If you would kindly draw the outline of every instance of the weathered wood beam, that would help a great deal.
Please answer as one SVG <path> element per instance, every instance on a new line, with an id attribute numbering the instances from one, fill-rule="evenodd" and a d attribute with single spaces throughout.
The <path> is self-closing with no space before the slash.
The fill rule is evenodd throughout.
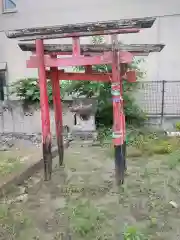
<path id="1" fill-rule="evenodd" d="M 124 44 L 119 44 L 118 46 L 119 50 L 124 51 L 131 52 L 139 54 L 142 53 L 159 52 L 163 49 L 165 45 L 161 44 L 128 44 L 130 45 Z M 112 50 L 112 45 L 110 44 L 99 44 L 95 45 L 91 44 L 86 44 L 88 45 L 81 45 L 81 54 L 100 53 L 104 52 L 108 52 Z M 60 53 L 72 54 L 72 45 L 70 44 L 45 44 L 44 46 L 44 50 L 46 54 L 51 53 L 57 52 Z M 19 46 L 20 47 L 22 51 L 28 51 L 35 52 L 35 44 L 27 43 L 20 43 Z"/>
<path id="2" fill-rule="evenodd" d="M 108 30 L 100 31 L 88 32 L 69 33 L 56 34 L 46 35 L 41 35 L 40 39 L 57 39 L 64 38 L 81 37 L 88 37 L 93 35 L 94 36 L 104 35 L 121 34 L 136 33 L 140 32 L 140 29 L 136 28 L 131 28 L 127 29 L 122 29 Z M 34 37 L 29 37 L 19 38 L 20 41 L 23 42 L 35 40 L 37 39 L 37 36 L 32 36 Z"/>
<path id="3" fill-rule="evenodd" d="M 69 24 L 65 25 L 54 26 L 40 27 L 34 28 L 20 29 L 8 31 L 6 34 L 8 38 L 20 38 L 24 37 L 28 39 L 34 37 L 40 39 L 44 39 L 49 36 L 52 35 L 58 35 L 64 34 L 64 38 L 67 33 L 69 38 L 70 37 L 77 36 L 78 33 L 90 33 L 93 37 L 94 33 L 94 32 L 101 31 L 103 35 L 103 31 L 112 30 L 119 30 L 136 28 L 140 29 L 147 28 L 151 28 L 155 20 L 155 18 L 147 17 L 148 18 L 144 18 L 124 19 L 115 21 L 105 21 L 86 23 Z"/>

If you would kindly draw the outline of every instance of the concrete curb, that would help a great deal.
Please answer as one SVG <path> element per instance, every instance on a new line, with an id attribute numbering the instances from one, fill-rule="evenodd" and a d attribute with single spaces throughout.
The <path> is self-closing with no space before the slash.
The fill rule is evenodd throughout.
<path id="1" fill-rule="evenodd" d="M 21 171 L 13 174 L 8 178 L 7 178 L 5 182 L 1 183 L 0 184 L 0 197 L 2 197 L 6 194 L 11 191 L 12 188 L 10 187 L 21 185 L 34 174 L 39 171 L 39 170 L 43 168 L 43 159 L 40 159 L 35 163 L 29 166 L 24 167 Z M 52 150 L 52 158 L 54 158 L 58 155 L 58 151 L 57 147 L 53 147 Z M 67 141 L 65 142 L 64 143 L 64 148 L 68 148 L 69 144 L 69 142 Z"/>

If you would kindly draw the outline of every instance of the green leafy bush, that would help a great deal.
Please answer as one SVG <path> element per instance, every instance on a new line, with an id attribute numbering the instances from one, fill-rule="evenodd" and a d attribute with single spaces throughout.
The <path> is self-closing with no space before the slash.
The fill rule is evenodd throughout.
<path id="1" fill-rule="evenodd" d="M 175 127 L 177 131 L 180 131 L 180 122 L 176 122 Z"/>
<path id="2" fill-rule="evenodd" d="M 38 102 L 39 102 L 40 98 L 40 93 L 38 85 L 37 79 L 33 78 L 25 78 L 27 79 L 22 79 L 18 81 L 17 81 L 11 85 L 11 94 L 15 94 L 18 97 L 23 100 L 31 103 Z"/>
<path id="3" fill-rule="evenodd" d="M 11 85 L 11 89 L 10 93 L 13 94 L 14 94 L 25 102 L 32 104 L 34 103 L 38 103 L 40 100 L 40 91 L 38 81 L 36 78 L 28 78 L 24 79 L 21 79 L 17 81 Z M 52 103 L 53 98 L 52 97 L 52 89 L 51 82 L 49 81 L 47 81 L 47 90 L 49 103 Z"/>
<path id="4" fill-rule="evenodd" d="M 127 227 L 123 235 L 124 235 L 124 240 L 147 240 L 147 237 L 143 236 L 145 235 L 141 233 L 134 227 Z"/>

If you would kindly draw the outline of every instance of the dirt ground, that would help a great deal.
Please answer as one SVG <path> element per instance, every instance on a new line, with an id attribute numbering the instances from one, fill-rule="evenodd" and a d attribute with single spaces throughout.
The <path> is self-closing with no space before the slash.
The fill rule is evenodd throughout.
<path id="1" fill-rule="evenodd" d="M 41 159 L 41 154 L 40 150 L 37 146 L 32 144 L 30 141 L 26 141 L 21 139 L 17 139 L 12 141 L 12 146 L 2 146 L 2 142 L 0 142 L 1 149 L 0 152 L 0 185 L 7 181 L 11 178 L 13 174 L 15 175 L 23 169 L 30 166 L 34 163 L 36 163 L 37 159 Z"/>
<path id="2" fill-rule="evenodd" d="M 54 159 L 53 177 L 51 182 L 43 182 L 43 171 L 36 174 L 23 185 L 16 189 L 8 196 L 1 200 L 0 213 L 0 240 L 10 239 L 15 240 L 29 240 L 33 239 L 40 240 L 55 240 L 62 239 L 67 240 L 96 239 L 103 240 L 128 239 L 173 240 L 180 239 L 180 169 L 178 166 L 170 169 L 167 160 L 165 156 L 128 158 L 128 170 L 124 186 L 117 189 L 114 183 L 114 162 L 109 156 L 107 148 L 82 146 L 74 143 L 66 151 L 64 163 L 65 167 L 58 168 L 58 159 Z M 123 237 L 124 232 L 128 238 Z M 61 233 L 65 233 L 63 239 Z M 131 236 L 137 236 L 140 238 L 134 238 Z"/>

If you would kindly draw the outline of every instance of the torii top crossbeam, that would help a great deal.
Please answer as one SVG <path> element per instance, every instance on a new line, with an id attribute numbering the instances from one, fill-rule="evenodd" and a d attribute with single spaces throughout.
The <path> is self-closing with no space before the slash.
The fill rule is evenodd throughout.
<path id="1" fill-rule="evenodd" d="M 116 34 L 130 33 L 134 33 L 139 32 L 140 29 L 147 28 L 151 28 L 156 18 L 152 18 L 148 17 L 146 18 L 140 18 L 126 19 L 110 21 L 103 21 L 87 23 L 72 24 L 55 26 L 51 26 L 35 28 L 19 29 L 10 31 L 6 34 L 8 38 L 24 38 L 21 40 L 27 40 L 46 39 L 62 38 L 73 37 L 77 37 L 97 35 Z"/>

